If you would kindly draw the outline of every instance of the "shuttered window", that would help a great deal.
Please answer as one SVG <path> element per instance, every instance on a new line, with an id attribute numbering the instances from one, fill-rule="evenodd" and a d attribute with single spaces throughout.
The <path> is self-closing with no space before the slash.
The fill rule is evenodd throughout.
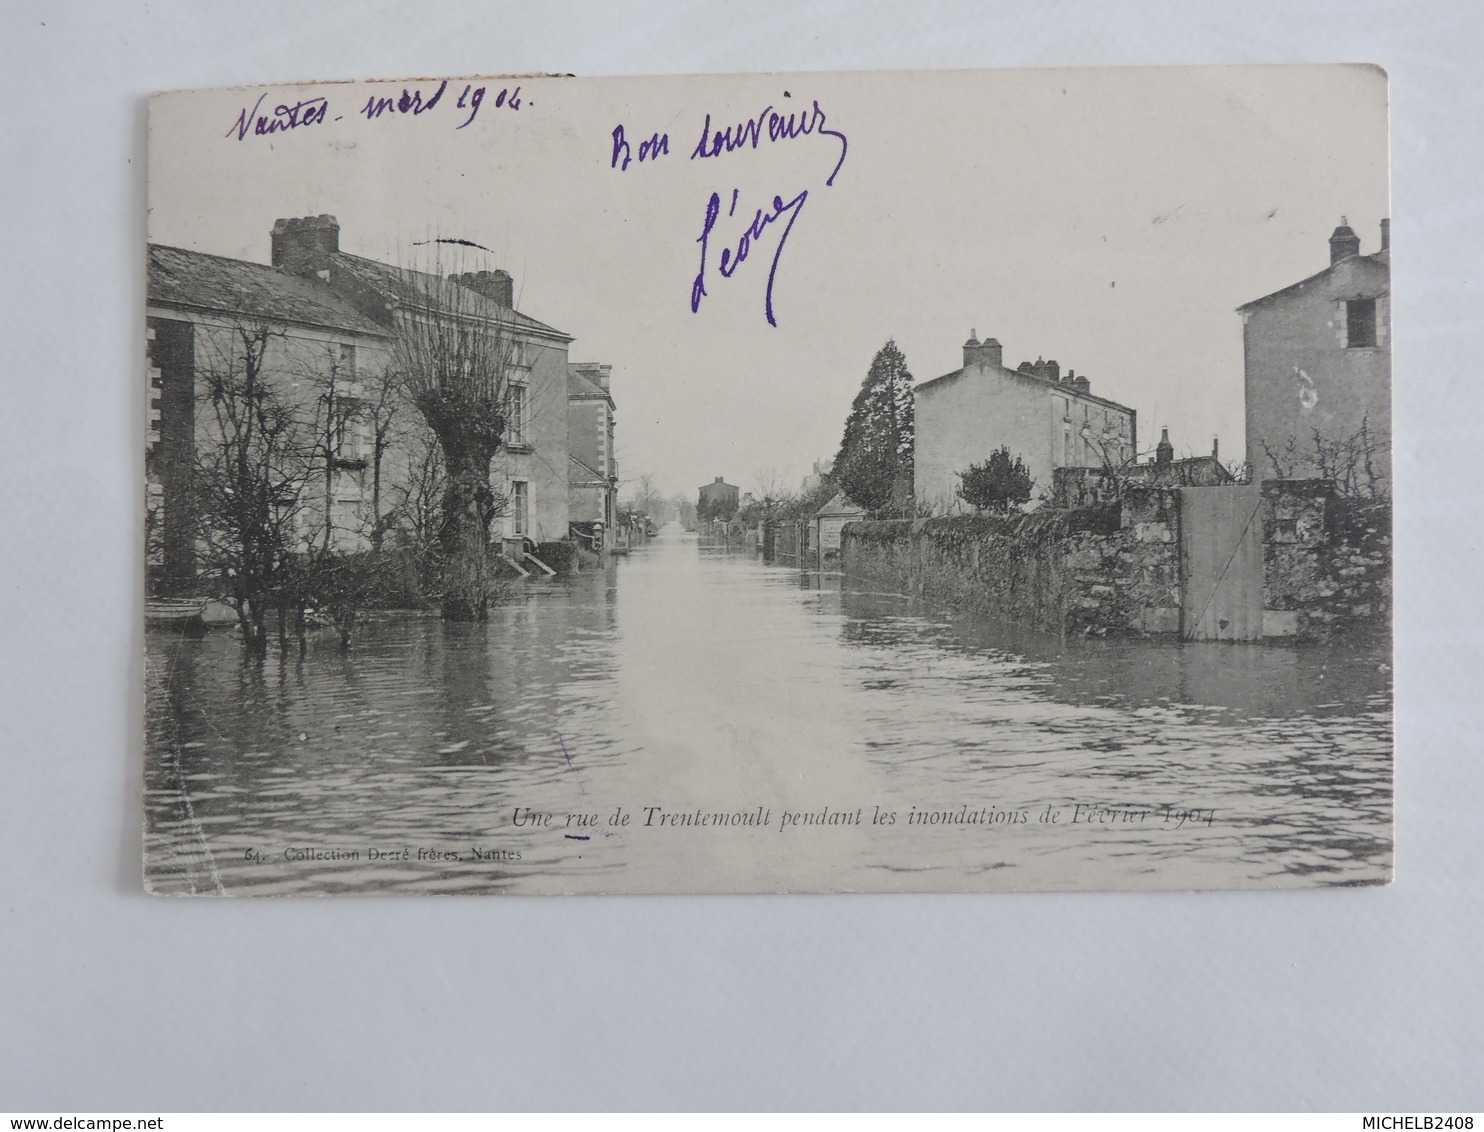
<path id="1" fill-rule="evenodd" d="M 1376 347 L 1377 341 L 1376 300 L 1372 298 L 1346 301 L 1347 347 L 1352 348 Z"/>

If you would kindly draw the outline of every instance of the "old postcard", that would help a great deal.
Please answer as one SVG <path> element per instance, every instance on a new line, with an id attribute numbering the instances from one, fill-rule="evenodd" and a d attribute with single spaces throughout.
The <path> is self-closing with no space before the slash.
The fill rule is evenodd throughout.
<path id="1" fill-rule="evenodd" d="M 145 885 L 162 894 L 908 892 L 1306 887 L 1387 883 L 1392 867 L 1390 252 L 1386 75 L 1372 66 L 605 77 L 446 78 L 164 93 L 150 100 L 147 338 L 146 534 Z"/>

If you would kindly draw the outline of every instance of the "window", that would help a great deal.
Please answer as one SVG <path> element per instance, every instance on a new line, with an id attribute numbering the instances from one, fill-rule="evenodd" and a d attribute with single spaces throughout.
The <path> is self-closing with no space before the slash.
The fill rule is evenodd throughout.
<path id="1" fill-rule="evenodd" d="M 332 343 L 329 348 L 331 370 L 336 383 L 343 391 L 357 378 L 357 352 L 354 344 Z"/>
<path id="2" fill-rule="evenodd" d="M 527 387 L 523 384 L 512 384 L 509 388 L 507 402 L 507 445 L 522 445 L 526 443 L 524 433 L 526 425 Z"/>
<path id="3" fill-rule="evenodd" d="M 512 481 L 512 492 L 513 533 L 518 536 L 525 536 L 529 531 L 529 494 L 527 481 Z"/>
<path id="4" fill-rule="evenodd" d="M 1355 299 L 1346 303 L 1347 321 L 1347 346 L 1351 348 L 1376 347 L 1377 343 L 1376 310 L 1376 299 Z"/>

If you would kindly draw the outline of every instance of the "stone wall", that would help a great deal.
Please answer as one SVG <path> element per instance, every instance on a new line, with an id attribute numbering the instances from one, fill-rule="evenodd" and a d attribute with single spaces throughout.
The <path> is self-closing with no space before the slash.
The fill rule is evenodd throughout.
<path id="1" fill-rule="evenodd" d="M 1346 629 L 1389 628 L 1392 605 L 1391 564 L 1391 509 L 1389 501 L 1345 498 L 1336 494 L 1331 483 L 1321 480 L 1275 480 L 1262 483 L 1262 517 L 1264 536 L 1264 623 L 1281 614 L 1297 638 L 1320 639 Z"/>
<path id="2" fill-rule="evenodd" d="M 1180 631 L 1182 594 L 1179 490 L 1175 488 L 1126 488 L 1119 504 L 1009 516 L 959 516 L 914 521 L 854 522 L 843 528 L 843 570 L 940 604 L 1057 634 L 1175 634 Z M 1389 502 L 1340 498 L 1326 481 L 1271 481 L 1263 484 L 1261 516 L 1264 545 L 1264 634 L 1312 641 L 1346 631 L 1389 628 L 1391 609 L 1391 518 Z"/>
<path id="3" fill-rule="evenodd" d="M 1173 491 L 1153 489 L 1128 492 L 1121 506 L 1051 511 L 1009 517 L 978 515 L 907 521 L 851 523 L 845 527 L 842 546 L 844 572 L 874 578 L 916 595 L 991 617 L 1059 634 L 1084 633 L 1176 632 L 1179 626 L 1178 512 Z"/>

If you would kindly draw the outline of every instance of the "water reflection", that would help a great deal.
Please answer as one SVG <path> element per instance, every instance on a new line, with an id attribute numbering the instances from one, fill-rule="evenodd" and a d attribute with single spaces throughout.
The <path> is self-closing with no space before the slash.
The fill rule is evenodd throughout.
<path id="1" fill-rule="evenodd" d="M 1048 697 L 1068 704 L 1113 703 L 1132 705 L 1179 703 L 1228 710 L 1241 717 L 1263 717 L 1310 713 L 1346 712 L 1375 696 L 1390 694 L 1390 658 L 1384 642 L 1371 640 L 1297 647 L 1288 645 L 1240 646 L 1227 642 L 1175 642 L 1136 638 L 1076 637 L 1063 641 L 1035 631 L 971 616 L 947 614 L 897 594 L 880 592 L 859 580 L 817 574 L 808 578 L 808 585 L 840 590 L 847 639 L 901 643 L 922 642 L 949 651 L 960 650 L 1022 663 L 1025 672 Z"/>
<path id="2" fill-rule="evenodd" d="M 147 870 L 158 891 L 594 891 L 1162 887 L 1377 883 L 1390 864 L 1390 693 L 1384 648 L 1303 649 L 1089 640 L 1065 641 L 939 612 L 837 575 L 804 574 L 701 548 L 671 529 L 645 551 L 567 582 L 531 584 L 482 627 L 404 615 L 368 625 L 350 654 L 327 642 L 306 654 L 247 661 L 228 632 L 191 640 L 150 633 Z M 755 808 L 802 813 L 859 812 L 860 824 L 759 830 L 644 827 L 656 814 Z M 1026 823 L 918 825 L 919 814 L 1027 813 Z M 1145 814 L 1118 824 L 1077 820 L 1079 805 Z M 1193 809 L 1215 812 L 1209 825 L 1174 818 Z M 551 819 L 515 824 L 519 809 Z"/>

